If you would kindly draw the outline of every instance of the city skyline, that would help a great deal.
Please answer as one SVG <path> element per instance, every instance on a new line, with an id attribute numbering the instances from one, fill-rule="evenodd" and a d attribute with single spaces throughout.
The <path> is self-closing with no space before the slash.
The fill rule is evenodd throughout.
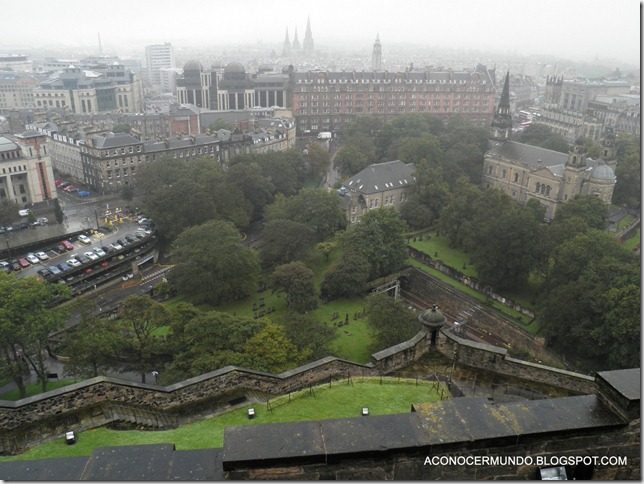
<path id="1" fill-rule="evenodd" d="M 179 4 L 163 0 L 156 2 L 130 2 L 114 0 L 107 5 L 96 1 L 66 0 L 63 6 L 40 0 L 31 1 L 28 19 L 20 20 L 24 15 L 23 5 L 16 0 L 3 1 L 3 10 L 9 22 L 4 23 L 0 52 L 9 53 L 38 48 L 93 49 L 98 53 L 99 39 L 104 54 L 117 54 L 126 49 L 135 50 L 149 44 L 169 42 L 178 48 L 243 45 L 279 50 L 287 28 L 292 41 L 296 28 L 301 43 L 309 17 L 316 49 L 324 49 L 339 43 L 358 49 L 371 47 L 378 33 L 383 45 L 383 57 L 387 57 L 387 47 L 412 44 L 430 47 L 490 51 L 500 54 L 539 55 L 588 62 L 598 59 L 640 66 L 640 34 L 641 3 L 634 0 L 570 0 L 563 2 L 552 0 L 455 0 L 448 3 L 441 1 L 403 0 L 383 14 L 367 0 L 313 2 L 309 0 L 278 0 L 268 8 L 258 0 L 243 0 L 232 6 L 210 0 L 185 0 Z"/>

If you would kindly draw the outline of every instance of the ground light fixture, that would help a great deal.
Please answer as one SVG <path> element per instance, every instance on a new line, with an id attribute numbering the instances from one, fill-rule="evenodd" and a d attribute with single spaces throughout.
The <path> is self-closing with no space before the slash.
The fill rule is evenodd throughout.
<path id="1" fill-rule="evenodd" d="M 565 467 L 563 466 L 556 466 L 558 467 L 539 468 L 540 480 L 568 480 Z"/>
<path id="2" fill-rule="evenodd" d="M 249 408 L 247 411 L 247 413 L 248 419 L 252 419 L 255 418 L 255 409 L 253 408 Z"/>
<path id="3" fill-rule="evenodd" d="M 368 416 L 369 414 L 369 408 L 367 407 L 363 407 L 361 413 L 362 416 Z"/>
<path id="4" fill-rule="evenodd" d="M 72 445 L 76 443 L 76 435 L 74 431 L 67 431 L 65 434 L 65 440 L 67 445 Z"/>

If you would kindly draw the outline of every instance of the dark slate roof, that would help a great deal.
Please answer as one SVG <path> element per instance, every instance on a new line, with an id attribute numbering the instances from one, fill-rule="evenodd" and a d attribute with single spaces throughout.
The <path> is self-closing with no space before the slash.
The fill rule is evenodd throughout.
<path id="1" fill-rule="evenodd" d="M 399 160 L 371 165 L 347 180 L 342 185 L 348 189 L 357 190 L 364 194 L 371 194 L 385 191 L 410 185 L 415 183 L 415 165 L 412 163 L 406 164 Z"/>
<path id="2" fill-rule="evenodd" d="M 598 372 L 597 375 L 607 382 L 612 387 L 621 394 L 630 400 L 639 400 L 641 393 L 641 368 L 633 368 L 635 369 L 618 370 Z"/>
<path id="3" fill-rule="evenodd" d="M 488 154 L 492 156 L 496 156 L 518 163 L 529 166 L 531 169 L 535 169 L 557 165 L 565 165 L 568 158 L 567 154 L 539 147 L 529 145 L 512 141 L 505 141 L 494 146 L 489 150 Z"/>
<path id="4" fill-rule="evenodd" d="M 66 458 L 53 458 L 34 460 L 26 460 L 0 462 L 0 478 L 4 481 L 69 481 L 80 480 L 84 469 L 88 461 L 88 457 L 70 457 Z"/>
<path id="5" fill-rule="evenodd" d="M 115 134 L 110 132 L 107 136 L 95 135 L 91 137 L 95 140 L 95 147 L 99 149 L 107 149 L 118 148 L 140 144 L 143 142 L 128 133 L 121 133 Z"/>

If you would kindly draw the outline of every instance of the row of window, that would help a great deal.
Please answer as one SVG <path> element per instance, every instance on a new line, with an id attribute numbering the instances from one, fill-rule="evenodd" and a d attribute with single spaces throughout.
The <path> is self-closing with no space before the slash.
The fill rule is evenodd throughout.
<path id="1" fill-rule="evenodd" d="M 3 167 L 2 169 L 2 173 L 4 174 L 8 174 L 27 171 L 27 169 L 26 165 L 14 165 L 16 166 L 7 167 Z"/>

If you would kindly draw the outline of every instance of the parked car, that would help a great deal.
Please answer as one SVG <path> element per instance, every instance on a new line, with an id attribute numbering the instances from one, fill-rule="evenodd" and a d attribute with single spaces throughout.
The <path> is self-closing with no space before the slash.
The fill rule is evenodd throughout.
<path id="1" fill-rule="evenodd" d="M 97 254 L 91 251 L 87 251 L 89 252 L 85 252 L 84 255 L 86 257 L 90 260 L 96 260 L 100 257 Z"/>
<path id="2" fill-rule="evenodd" d="M 78 194 L 79 197 L 88 197 L 90 196 L 90 192 L 88 191 L 79 191 Z"/>
<path id="3" fill-rule="evenodd" d="M 101 249 L 107 254 L 113 251 L 114 249 L 113 247 L 109 246 L 102 246 Z"/>
<path id="4" fill-rule="evenodd" d="M 44 252 L 40 251 L 35 253 L 36 257 L 41 261 L 44 261 L 49 259 L 49 256 Z"/>
<path id="5" fill-rule="evenodd" d="M 29 228 L 29 224 L 26 222 L 22 222 L 15 225 L 15 227 L 16 230 L 22 230 L 27 229 Z"/>
<path id="6" fill-rule="evenodd" d="M 129 242 L 127 241 L 123 238 L 119 239 L 117 239 L 118 244 L 119 244 L 123 247 L 129 245 Z"/>
<path id="7" fill-rule="evenodd" d="M 65 252 L 66 251 L 65 247 L 61 244 L 59 244 L 54 246 L 49 249 L 50 250 L 58 254 L 61 254 Z"/>
<path id="8" fill-rule="evenodd" d="M 100 257 L 102 257 L 106 255 L 106 253 L 103 249 L 99 247 L 97 247 L 93 248 L 93 250 L 96 255 Z"/>
<path id="9" fill-rule="evenodd" d="M 62 271 L 57 267 L 52 265 L 53 266 L 46 266 L 46 267 L 51 273 L 51 274 L 55 276 L 56 275 L 61 274 Z"/>
<path id="10" fill-rule="evenodd" d="M 136 242 L 137 239 L 133 236 L 129 234 L 125 236 L 125 238 L 126 240 L 131 243 Z"/>
<path id="11" fill-rule="evenodd" d="M 19 212 L 19 216 L 22 217 L 27 217 L 29 214 L 29 210 L 27 209 L 20 209 Z"/>
<path id="12" fill-rule="evenodd" d="M 113 242 L 109 245 L 115 250 L 119 250 L 123 249 L 123 246 L 117 242 Z"/>
<path id="13" fill-rule="evenodd" d="M 79 255 L 81 254 L 77 255 L 74 258 L 82 264 L 89 263 L 90 261 L 90 259 L 84 255 Z"/>
<path id="14" fill-rule="evenodd" d="M 73 185 L 69 185 L 65 187 L 64 186 L 63 190 L 68 193 L 75 192 L 79 190 L 78 187 L 77 187 Z"/>
<path id="15" fill-rule="evenodd" d="M 87 245 L 91 244 L 91 239 L 85 235 L 82 234 L 78 236 L 78 240 L 82 243 Z"/>
<path id="16" fill-rule="evenodd" d="M 63 189 L 70 185 L 70 182 L 63 181 L 56 187 Z"/>
<path id="17" fill-rule="evenodd" d="M 71 268 L 67 263 L 63 262 L 59 263 L 58 262 L 57 267 L 62 271 L 66 271 L 71 270 Z"/>
<path id="18" fill-rule="evenodd" d="M 17 261 L 21 268 L 25 268 L 30 266 L 30 263 L 24 258 L 21 257 L 17 259 Z"/>
<path id="19" fill-rule="evenodd" d="M 30 253 L 26 255 L 27 262 L 28 261 L 32 264 L 37 264 L 41 261 L 40 260 L 35 254 L 31 253 Z"/>
<path id="20" fill-rule="evenodd" d="M 67 240 L 63 240 L 62 242 L 61 240 L 61 245 L 64 246 L 65 250 L 73 250 L 74 248 L 73 244 L 71 243 Z"/>
<path id="21" fill-rule="evenodd" d="M 42 268 L 37 271 L 37 274 L 43 278 L 47 278 L 53 275 L 52 274 L 47 268 Z"/>
<path id="22" fill-rule="evenodd" d="M 12 271 L 19 271 L 23 268 L 19 261 L 17 260 L 15 260 L 11 262 L 10 265 Z M 27 261 L 27 265 L 29 265 L 28 263 Z"/>
<path id="23" fill-rule="evenodd" d="M 77 267 L 81 265 L 81 262 L 78 260 L 74 258 L 67 260 L 66 263 L 67 265 L 71 267 Z"/>

